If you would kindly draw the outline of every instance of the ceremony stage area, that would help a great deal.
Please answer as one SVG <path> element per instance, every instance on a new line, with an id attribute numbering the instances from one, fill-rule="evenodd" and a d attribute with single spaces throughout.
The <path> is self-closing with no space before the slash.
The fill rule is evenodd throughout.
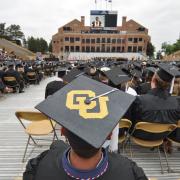
<path id="1" fill-rule="evenodd" d="M 6 94 L 0 95 L 0 157 L 0 180 L 22 180 L 22 174 L 29 159 L 34 157 L 43 151 L 49 148 L 48 146 L 34 148 L 30 146 L 28 149 L 26 162 L 22 163 L 22 159 L 26 143 L 28 138 L 24 131 L 23 127 L 15 116 L 15 112 L 19 110 L 32 110 L 36 104 L 40 102 L 44 99 L 45 89 L 47 83 L 58 78 L 53 77 L 47 78 L 41 81 L 40 85 L 32 85 L 27 89 L 25 89 L 25 93 Z M 133 152 L 133 159 L 137 164 L 143 168 L 148 177 L 152 180 L 180 180 L 180 151 L 177 151 L 176 147 L 173 152 L 169 157 L 169 162 L 171 167 L 176 173 L 169 173 L 161 174 L 161 170 L 158 155 L 155 149 L 153 152 L 152 150 L 143 148 L 134 145 L 132 146 Z M 165 171 L 167 168 L 165 158 L 162 152 L 162 157 L 163 167 Z M 130 158 L 129 149 L 127 149 L 126 155 Z M 56 134 L 60 135 L 60 131 L 58 129 Z M 52 139 L 52 136 L 49 136 L 49 139 Z M 47 143 L 50 144 L 50 142 Z"/>

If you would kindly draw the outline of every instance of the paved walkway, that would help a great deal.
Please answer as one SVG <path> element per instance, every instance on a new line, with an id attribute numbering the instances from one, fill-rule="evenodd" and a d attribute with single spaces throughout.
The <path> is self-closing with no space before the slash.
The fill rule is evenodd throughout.
<path id="1" fill-rule="evenodd" d="M 53 78 L 48 78 L 42 81 L 40 85 L 32 85 L 28 88 L 24 90 L 27 92 L 20 94 L 10 94 L 3 96 L 5 97 L 0 97 L 0 180 L 14 180 L 19 177 L 21 177 L 27 161 L 24 163 L 21 162 L 25 146 L 27 140 L 27 136 L 24 132 L 22 127 L 19 122 L 15 117 L 15 113 L 17 110 L 28 109 L 32 109 L 33 107 L 44 99 L 44 94 L 47 83 L 55 79 L 55 77 L 51 77 Z M 133 146 L 134 156 L 133 160 L 135 160 L 145 171 L 149 177 L 154 178 L 153 180 L 176 180 L 180 179 L 180 152 L 176 151 L 171 155 L 169 160 L 171 166 L 175 171 L 179 171 L 179 173 L 167 174 L 162 175 L 160 172 L 160 166 L 159 162 L 158 155 L 155 151 L 151 151 L 148 149 L 140 148 L 136 146 Z M 35 148 L 30 147 L 27 153 L 29 158 L 35 157 L 39 153 L 48 148 L 49 147 Z M 163 166 L 166 170 L 166 165 L 164 157 L 162 155 L 163 159 Z"/>

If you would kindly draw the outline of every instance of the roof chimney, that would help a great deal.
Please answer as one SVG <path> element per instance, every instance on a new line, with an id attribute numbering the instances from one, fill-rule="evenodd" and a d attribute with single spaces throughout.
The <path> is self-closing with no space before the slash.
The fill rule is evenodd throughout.
<path id="1" fill-rule="evenodd" d="M 85 24 L 85 16 L 81 16 L 81 22 L 84 26 Z"/>
<path id="2" fill-rule="evenodd" d="M 122 19 L 122 26 L 124 26 L 126 22 L 127 16 L 123 16 Z"/>

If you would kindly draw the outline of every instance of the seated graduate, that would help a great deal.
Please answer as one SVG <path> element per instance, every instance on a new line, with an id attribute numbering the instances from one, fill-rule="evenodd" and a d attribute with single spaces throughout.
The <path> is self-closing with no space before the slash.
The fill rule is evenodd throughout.
<path id="1" fill-rule="evenodd" d="M 176 78 L 175 81 L 173 92 L 173 97 L 174 95 L 177 99 L 180 105 L 180 78 Z M 169 137 L 176 142 L 179 142 L 180 144 L 180 128 L 177 128 L 176 130 L 171 133 Z M 180 119 L 179 120 L 180 122 Z"/>
<path id="2" fill-rule="evenodd" d="M 168 65 L 160 64 L 159 69 L 154 75 L 151 82 L 151 89 L 147 94 L 139 96 L 134 103 L 132 107 L 132 110 L 130 119 L 132 120 L 133 124 L 135 124 L 140 121 L 141 122 L 149 122 L 167 124 L 177 124 L 177 122 L 180 118 L 180 106 L 177 100 L 177 98 L 171 96 L 169 92 L 170 87 L 173 79 L 176 74 L 169 69 Z"/>
<path id="3" fill-rule="evenodd" d="M 66 180 L 75 179 L 86 180 L 90 179 L 107 180 L 148 180 L 142 169 L 136 165 L 136 163 L 118 154 L 108 153 L 106 149 L 102 148 L 103 143 L 109 135 L 114 127 L 118 124 L 119 120 L 124 114 L 134 100 L 134 97 L 104 84 L 83 76 L 80 76 L 73 81 L 65 86 L 59 91 L 36 106 L 37 109 L 58 123 L 63 126 L 62 132 L 69 141 L 69 145 L 68 145 L 61 141 L 57 141 L 51 146 L 50 150 L 45 151 L 36 158 L 30 160 L 23 175 L 23 180 L 35 179 L 36 180 Z"/>
<path id="4" fill-rule="evenodd" d="M 29 84 L 29 80 L 27 76 L 24 71 L 24 66 L 21 64 L 17 64 L 16 66 L 16 70 L 20 75 L 21 80 L 24 81 L 25 85 L 28 85 Z"/>
<path id="5" fill-rule="evenodd" d="M 23 91 L 24 87 L 24 83 L 23 80 L 22 80 L 19 72 L 14 69 L 14 63 L 9 63 L 8 68 L 8 69 L 4 74 L 2 79 L 3 79 L 4 82 L 4 77 L 6 77 L 10 76 L 14 77 L 19 85 L 19 93 L 25 92 Z"/>
<path id="6" fill-rule="evenodd" d="M 141 95 L 144 94 L 148 93 L 148 92 L 151 88 L 151 84 L 152 76 L 153 78 L 155 71 L 156 73 L 156 69 L 153 67 L 149 67 L 147 68 L 146 69 L 146 73 L 144 77 L 144 80 L 145 82 L 141 84 L 137 87 L 137 94 Z"/>
<path id="7" fill-rule="evenodd" d="M 66 69 L 60 69 L 58 72 L 58 76 L 59 80 L 55 80 L 47 84 L 45 91 L 45 98 L 47 98 L 49 96 L 53 94 L 62 88 L 66 85 L 63 81 L 62 77 L 63 79 L 63 77 L 66 73 Z"/>

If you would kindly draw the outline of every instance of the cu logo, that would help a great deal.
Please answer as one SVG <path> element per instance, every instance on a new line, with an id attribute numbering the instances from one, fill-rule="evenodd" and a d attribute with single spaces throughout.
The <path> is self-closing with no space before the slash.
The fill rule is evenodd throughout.
<path id="1" fill-rule="evenodd" d="M 106 117 L 109 113 L 108 114 L 107 101 L 109 101 L 109 100 L 108 96 L 99 97 L 98 99 L 99 103 L 99 112 L 88 112 L 88 110 L 92 110 L 97 106 L 97 102 L 95 101 L 91 101 L 90 104 L 85 104 L 85 101 L 87 98 L 88 95 L 88 98 L 92 98 L 96 96 L 96 95 L 93 91 L 89 90 L 74 90 L 72 91 L 71 91 L 67 94 L 66 107 L 70 109 L 71 110 L 77 110 L 79 111 L 79 115 L 85 119 L 102 119 Z"/>

